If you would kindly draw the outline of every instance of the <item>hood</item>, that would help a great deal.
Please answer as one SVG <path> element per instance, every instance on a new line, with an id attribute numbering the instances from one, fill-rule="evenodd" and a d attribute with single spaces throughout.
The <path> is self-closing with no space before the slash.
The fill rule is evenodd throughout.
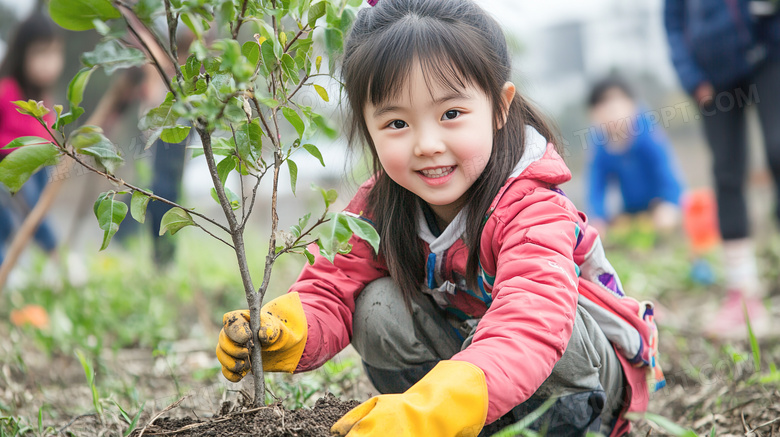
<path id="1" fill-rule="evenodd" d="M 546 139 L 534 128 L 530 126 L 526 126 L 525 131 L 525 149 L 522 157 L 509 177 L 508 184 L 516 179 L 527 179 L 536 180 L 555 185 L 561 184 L 571 179 L 571 173 L 562 158 L 556 151 L 554 145 Z"/>

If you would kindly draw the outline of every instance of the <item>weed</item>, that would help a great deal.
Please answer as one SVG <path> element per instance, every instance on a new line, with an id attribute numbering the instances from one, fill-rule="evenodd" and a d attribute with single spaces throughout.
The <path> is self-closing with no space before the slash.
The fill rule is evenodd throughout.
<path id="1" fill-rule="evenodd" d="M 99 395 L 95 382 L 95 374 L 91 363 L 84 355 L 81 351 L 75 351 L 85 372 L 88 385 L 91 390 L 93 406 L 101 423 L 105 422 L 104 414 Z"/>
<path id="2" fill-rule="evenodd" d="M 524 417 L 523 419 L 518 422 L 503 429 L 497 433 L 493 434 L 492 437 L 512 437 L 520 435 L 530 437 L 538 437 L 544 435 L 544 432 L 540 433 L 527 429 L 548 410 L 552 407 L 552 405 L 556 402 L 557 398 L 551 397 L 538 408 Z"/>

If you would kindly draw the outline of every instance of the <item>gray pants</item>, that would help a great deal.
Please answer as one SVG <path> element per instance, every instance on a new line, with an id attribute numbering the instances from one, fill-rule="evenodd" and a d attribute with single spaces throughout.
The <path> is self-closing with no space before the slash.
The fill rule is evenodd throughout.
<path id="1" fill-rule="evenodd" d="M 448 359 L 471 343 L 471 336 L 461 341 L 454 327 L 445 319 L 443 311 L 426 295 L 420 292 L 413 297 L 411 314 L 405 306 L 401 292 L 390 278 L 381 278 L 368 285 L 357 299 L 353 322 L 352 344 L 361 356 L 368 375 L 375 387 L 382 393 L 399 393 L 405 391 L 420 379 L 441 360 Z M 487 436 L 523 418 L 552 396 L 559 397 L 554 406 L 533 425 L 536 430 L 545 428 L 549 436 L 585 435 L 586 431 L 600 431 L 607 436 L 622 405 L 624 393 L 623 371 L 611 345 L 595 322 L 585 310 L 578 306 L 573 332 L 565 352 L 553 369 L 552 373 L 532 397 L 492 424 L 487 425 L 481 435 Z"/>

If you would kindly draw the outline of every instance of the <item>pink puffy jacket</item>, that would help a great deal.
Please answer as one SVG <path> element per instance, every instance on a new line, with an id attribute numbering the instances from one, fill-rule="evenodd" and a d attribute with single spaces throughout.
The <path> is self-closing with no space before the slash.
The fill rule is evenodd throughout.
<path id="1" fill-rule="evenodd" d="M 625 411 L 644 411 L 649 395 L 645 369 L 654 358 L 649 356 L 655 328 L 642 322 L 644 307 L 633 299 L 624 298 L 617 275 L 605 261 L 596 230 L 588 227 L 586 218 L 556 186 L 572 178 L 560 155 L 534 130 L 529 128 L 523 158 L 496 197 L 486 219 L 481 238 L 479 291 L 465 289 L 466 247 L 460 239 L 464 227 L 459 214 L 438 238 L 430 234 L 420 211 L 420 237 L 424 242 L 428 258 L 427 283 L 420 286 L 444 309 L 462 318 L 481 318 L 471 345 L 451 358 L 469 362 L 481 368 L 486 375 L 489 403 L 486 423 L 491 423 L 528 398 L 542 385 L 565 350 L 572 331 L 577 304 L 594 304 L 608 309 L 609 320 L 597 320 L 615 346 L 624 368 L 629 386 Z M 354 236 L 350 254 L 337 256 L 332 264 L 315 252 L 315 265 L 307 265 L 290 291 L 297 291 L 300 295 L 308 323 L 308 340 L 297 371 L 311 370 L 320 366 L 349 344 L 352 334 L 352 319 L 356 298 L 365 285 L 388 274 L 386 266 L 374 257 L 371 246 Z M 372 185 L 370 180 L 361 187 L 345 211 L 365 217 L 365 199 Z M 612 435 L 627 431 L 628 422 L 620 419 Z"/>

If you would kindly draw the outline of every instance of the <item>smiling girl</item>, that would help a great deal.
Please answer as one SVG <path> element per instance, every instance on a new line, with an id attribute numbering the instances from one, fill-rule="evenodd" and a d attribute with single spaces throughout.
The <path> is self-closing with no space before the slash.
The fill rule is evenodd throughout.
<path id="1" fill-rule="evenodd" d="M 629 428 L 621 412 L 645 409 L 648 396 L 647 369 L 660 381 L 660 370 L 654 364 L 655 329 L 651 306 L 625 297 L 613 268 L 606 260 L 597 233 L 557 186 L 572 177 L 556 149 L 557 138 L 540 112 L 527 102 L 510 82 L 511 68 L 505 39 L 498 24 L 470 0 L 381 0 L 376 7 L 360 10 L 345 47 L 343 73 L 352 114 L 350 143 L 366 146 L 374 161 L 374 176 L 362 186 L 345 210 L 374 225 L 382 239 L 377 257 L 367 243 L 353 236 L 353 251 L 330 262 L 318 255 L 313 266 L 306 266 L 289 293 L 264 306 L 259 335 L 265 370 L 299 372 L 319 367 L 351 342 L 362 358 L 368 377 L 381 393 L 348 413 L 332 427 L 333 434 L 353 436 L 486 436 L 523 418 L 553 396 L 554 404 L 533 426 L 546 427 L 548 435 L 584 435 L 589 429 L 619 436 Z M 226 313 L 216 353 L 229 380 L 239 381 L 250 369 L 245 345 L 250 336 L 247 310 Z"/>

